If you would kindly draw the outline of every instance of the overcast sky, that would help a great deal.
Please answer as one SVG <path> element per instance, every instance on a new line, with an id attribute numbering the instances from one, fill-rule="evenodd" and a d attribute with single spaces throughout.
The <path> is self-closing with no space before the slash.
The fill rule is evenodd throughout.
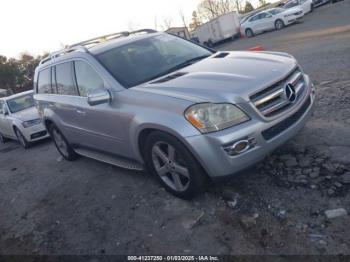
<path id="1" fill-rule="evenodd" d="M 155 28 L 155 16 L 157 19 L 160 31 L 165 17 L 171 17 L 173 21 L 172 26 L 180 26 L 182 25 L 178 10 L 182 9 L 189 21 L 191 17 L 192 11 L 196 9 L 200 0 L 1 0 L 0 29 L 0 55 L 4 55 L 13 57 L 17 57 L 21 52 L 26 51 L 35 55 L 43 53 L 45 51 L 54 51 L 60 48 L 62 44 L 69 44 L 97 36 L 110 33 L 126 30 L 142 28 Z"/>

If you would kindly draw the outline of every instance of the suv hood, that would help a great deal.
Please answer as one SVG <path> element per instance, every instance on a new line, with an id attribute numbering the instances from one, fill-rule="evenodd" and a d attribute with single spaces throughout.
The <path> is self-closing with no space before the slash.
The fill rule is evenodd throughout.
<path id="1" fill-rule="evenodd" d="M 233 102 L 237 103 L 241 102 L 248 101 L 250 95 L 268 86 L 273 84 L 287 76 L 297 65 L 296 60 L 290 55 L 285 53 L 269 52 L 220 52 L 228 54 L 224 57 L 216 58 L 219 52 L 210 57 L 177 71 L 185 74 L 170 80 L 159 83 L 154 83 L 176 73 L 175 72 L 152 81 L 133 88 L 140 91 L 149 92 L 170 96 L 187 100 L 194 102 Z"/>
<path id="2" fill-rule="evenodd" d="M 17 119 L 21 121 L 27 121 L 32 120 L 40 118 L 39 117 L 38 111 L 36 107 L 32 107 L 25 109 L 21 111 L 14 113 L 11 114 L 12 117 Z"/>

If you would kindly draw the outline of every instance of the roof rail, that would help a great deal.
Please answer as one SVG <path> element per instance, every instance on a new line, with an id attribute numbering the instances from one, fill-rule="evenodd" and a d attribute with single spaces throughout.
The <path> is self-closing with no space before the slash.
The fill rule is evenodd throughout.
<path id="1" fill-rule="evenodd" d="M 45 58 L 44 59 L 40 61 L 40 65 L 50 60 L 71 52 L 75 51 L 79 51 L 87 53 L 89 52 L 86 46 L 103 43 L 120 37 L 126 37 L 132 34 L 147 33 L 147 34 L 151 33 L 155 33 L 158 31 L 151 29 L 139 29 L 141 30 L 131 31 L 132 32 L 124 31 L 105 35 L 97 37 L 80 42 L 71 45 L 64 49 L 51 53 L 50 53 L 49 57 Z"/>
<path id="2" fill-rule="evenodd" d="M 87 53 L 88 51 L 88 49 L 86 47 L 82 46 L 72 46 L 74 47 L 70 47 L 54 52 L 50 53 L 48 57 L 43 59 L 40 61 L 40 65 L 45 63 L 52 59 L 56 58 L 65 54 L 75 51 L 79 51 Z"/>

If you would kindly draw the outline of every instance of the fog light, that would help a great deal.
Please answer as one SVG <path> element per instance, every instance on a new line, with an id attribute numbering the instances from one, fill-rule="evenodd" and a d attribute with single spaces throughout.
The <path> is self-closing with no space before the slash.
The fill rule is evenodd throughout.
<path id="1" fill-rule="evenodd" d="M 246 152 L 254 147 L 256 143 L 254 138 L 249 138 L 251 139 L 244 139 L 237 141 L 232 144 L 228 146 L 224 147 L 224 149 L 228 154 L 232 156 L 234 155 L 238 155 Z"/>

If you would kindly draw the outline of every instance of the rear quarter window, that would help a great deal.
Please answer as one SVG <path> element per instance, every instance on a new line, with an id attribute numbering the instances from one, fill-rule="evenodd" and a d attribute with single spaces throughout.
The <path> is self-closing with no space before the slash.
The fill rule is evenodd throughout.
<path id="1" fill-rule="evenodd" d="M 51 86 L 51 72 L 50 68 L 46 69 L 45 69 L 39 72 L 37 89 L 37 93 L 42 94 L 48 94 L 52 93 Z"/>

